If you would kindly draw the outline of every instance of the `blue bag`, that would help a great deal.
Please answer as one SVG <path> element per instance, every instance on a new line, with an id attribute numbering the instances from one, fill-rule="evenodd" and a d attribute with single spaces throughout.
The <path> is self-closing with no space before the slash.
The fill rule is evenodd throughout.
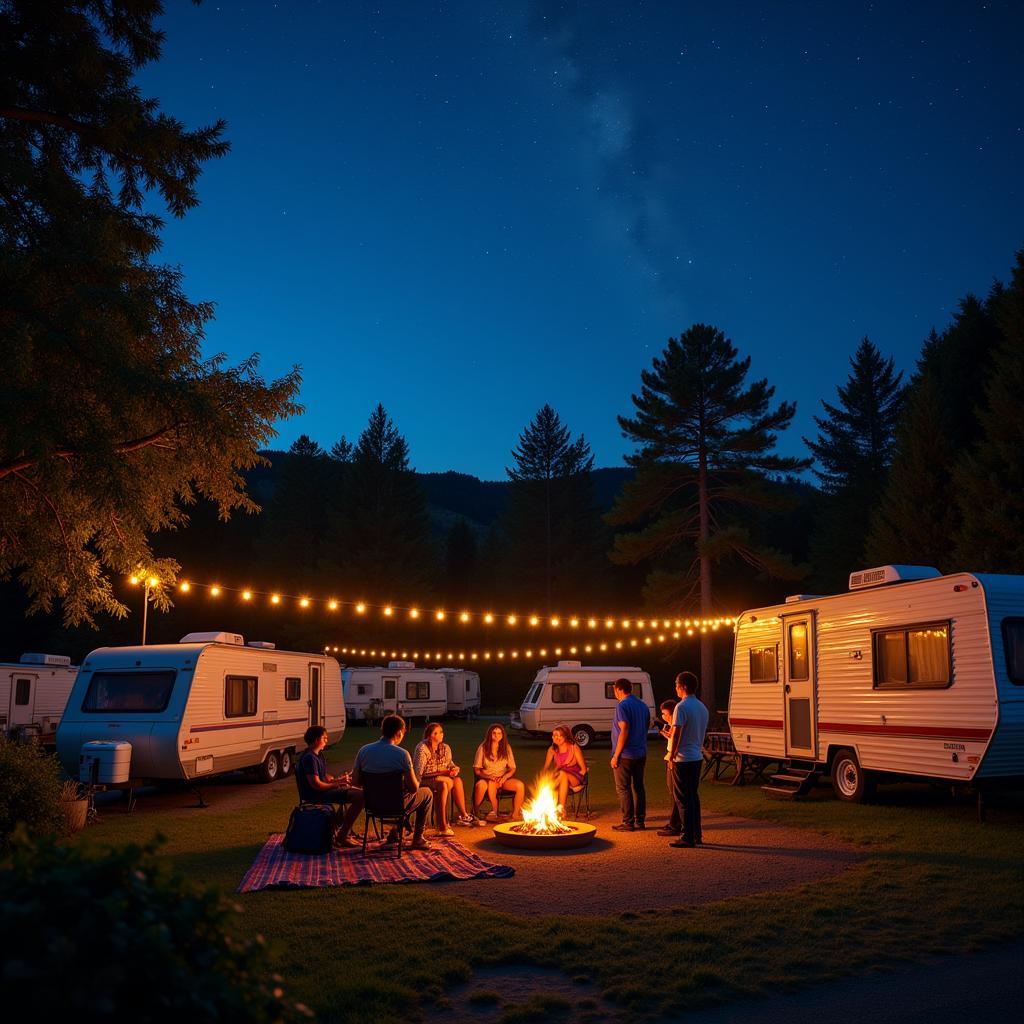
<path id="1" fill-rule="evenodd" d="M 318 855 L 329 853 L 332 847 L 333 833 L 333 812 L 331 806 L 315 804 L 302 803 L 292 811 L 283 842 L 285 850 L 291 853 Z"/>

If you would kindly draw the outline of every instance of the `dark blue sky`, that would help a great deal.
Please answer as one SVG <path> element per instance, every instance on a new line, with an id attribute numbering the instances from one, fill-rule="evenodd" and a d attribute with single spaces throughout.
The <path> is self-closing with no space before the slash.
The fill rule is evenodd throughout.
<path id="1" fill-rule="evenodd" d="M 164 60 L 144 73 L 141 85 L 190 126 L 226 118 L 233 151 L 204 172 L 200 208 L 166 228 L 164 258 L 183 264 L 191 296 L 218 303 L 206 348 L 238 359 L 258 350 L 267 376 L 302 364 L 304 416 L 281 425 L 280 447 L 305 431 L 325 445 L 359 432 L 380 400 L 409 440 L 415 468 L 501 477 L 518 433 L 545 401 L 592 442 L 598 466 L 619 464 L 626 449 L 614 416 L 631 411 L 630 395 L 665 340 L 698 320 L 717 325 L 799 411 L 782 450 L 804 454 L 799 438 L 846 375 L 848 357 L 865 334 L 909 371 L 929 330 L 944 327 L 959 298 L 1004 277 L 1024 239 L 1023 3 L 1007 3 L 494 3 L 226 2 L 168 0 Z"/>

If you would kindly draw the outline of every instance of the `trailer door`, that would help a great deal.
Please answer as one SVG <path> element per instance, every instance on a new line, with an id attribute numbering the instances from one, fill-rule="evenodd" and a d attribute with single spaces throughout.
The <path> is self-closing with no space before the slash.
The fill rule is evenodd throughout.
<path id="1" fill-rule="evenodd" d="M 28 674 L 19 671 L 11 674 L 11 682 L 8 727 L 12 728 L 22 725 L 32 724 L 38 677 L 34 674 Z"/>
<path id="2" fill-rule="evenodd" d="M 309 663 L 309 691 L 310 725 L 321 725 L 323 718 L 321 686 L 322 672 L 322 664 Z"/>
<path id="3" fill-rule="evenodd" d="M 388 713 L 393 714 L 397 713 L 397 685 L 398 681 L 397 677 L 383 678 L 383 694 L 384 710 Z"/>
<path id="4" fill-rule="evenodd" d="M 814 622 L 813 613 L 803 613 L 799 615 L 783 616 L 783 666 L 786 757 L 802 759 L 817 759 L 816 728 L 816 668 Z"/>

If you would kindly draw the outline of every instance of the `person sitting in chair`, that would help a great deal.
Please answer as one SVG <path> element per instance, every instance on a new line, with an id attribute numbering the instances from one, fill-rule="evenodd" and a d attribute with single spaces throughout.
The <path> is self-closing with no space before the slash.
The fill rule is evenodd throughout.
<path id="1" fill-rule="evenodd" d="M 553 771 L 558 794 L 558 805 L 564 811 L 569 791 L 576 792 L 582 788 L 587 771 L 587 766 L 581 748 L 574 742 L 570 727 L 562 725 L 555 728 L 552 733 L 552 742 L 548 750 L 543 769 L 544 773 Z"/>
<path id="2" fill-rule="evenodd" d="M 500 792 L 512 793 L 513 799 L 513 817 L 519 819 L 525 794 L 524 784 L 514 777 L 517 769 L 515 759 L 504 729 L 500 724 L 492 724 L 486 731 L 484 741 L 477 749 L 473 764 L 475 779 L 473 801 L 473 817 L 481 819 L 480 805 L 484 798 L 489 798 L 492 810 L 487 816 L 486 821 L 499 821 L 498 798 Z"/>
<path id="3" fill-rule="evenodd" d="M 455 835 L 448 821 L 448 795 L 452 795 L 460 826 L 476 825 L 478 821 L 467 812 L 463 780 L 459 777 L 460 767 L 454 763 L 450 746 L 444 740 L 443 726 L 437 722 L 430 722 L 425 726 L 422 741 L 416 746 L 413 757 L 415 770 L 422 784 L 432 790 L 437 810 L 438 835 L 450 837 Z"/>
<path id="4" fill-rule="evenodd" d="M 432 844 L 423 835 L 425 822 L 430 811 L 433 797 L 430 789 L 421 785 L 413 767 L 410 755 L 401 745 L 406 733 L 406 724 L 403 718 L 397 715 L 386 715 L 381 723 L 381 737 L 378 741 L 364 745 L 357 753 L 352 774 L 352 781 L 360 786 L 363 773 L 378 774 L 402 771 L 405 791 L 405 808 L 407 815 L 414 818 L 412 850 L 429 850 Z M 387 836 L 387 842 L 396 842 L 398 838 L 397 830 Z"/>
<path id="5" fill-rule="evenodd" d="M 326 761 L 322 753 L 329 743 L 327 729 L 322 726 L 310 726 L 303 736 L 308 748 L 300 757 L 296 773 L 296 779 L 300 801 L 311 803 L 329 803 L 337 806 L 334 815 L 335 845 L 345 847 L 359 846 L 360 842 L 350 831 L 363 807 L 362 791 L 351 784 L 351 773 L 344 773 L 338 778 L 327 772 Z"/>

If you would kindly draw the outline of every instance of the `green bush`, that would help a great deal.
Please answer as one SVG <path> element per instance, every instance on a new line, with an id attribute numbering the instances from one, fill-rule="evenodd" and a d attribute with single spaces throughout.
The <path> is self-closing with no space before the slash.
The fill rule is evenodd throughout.
<path id="1" fill-rule="evenodd" d="M 52 837 L 33 842 L 21 828 L 12 843 L 12 854 L 0 876 L 0 983 L 3 990 L 37 993 L 51 1019 L 132 1020 L 134 1024 L 153 1022 L 283 1022 L 311 1016 L 307 1008 L 284 999 L 277 976 L 271 973 L 262 940 L 239 940 L 228 933 L 231 910 L 214 890 L 199 891 L 158 864 L 152 847 L 129 846 L 89 855 L 76 844 L 60 844 Z"/>
<path id="2" fill-rule="evenodd" d="M 10 849 L 11 838 L 19 822 L 23 823 L 29 836 L 63 835 L 66 827 L 61 797 L 60 766 L 55 757 L 42 754 L 36 746 L 11 742 L 0 737 L 0 857 L 6 856 Z"/>

